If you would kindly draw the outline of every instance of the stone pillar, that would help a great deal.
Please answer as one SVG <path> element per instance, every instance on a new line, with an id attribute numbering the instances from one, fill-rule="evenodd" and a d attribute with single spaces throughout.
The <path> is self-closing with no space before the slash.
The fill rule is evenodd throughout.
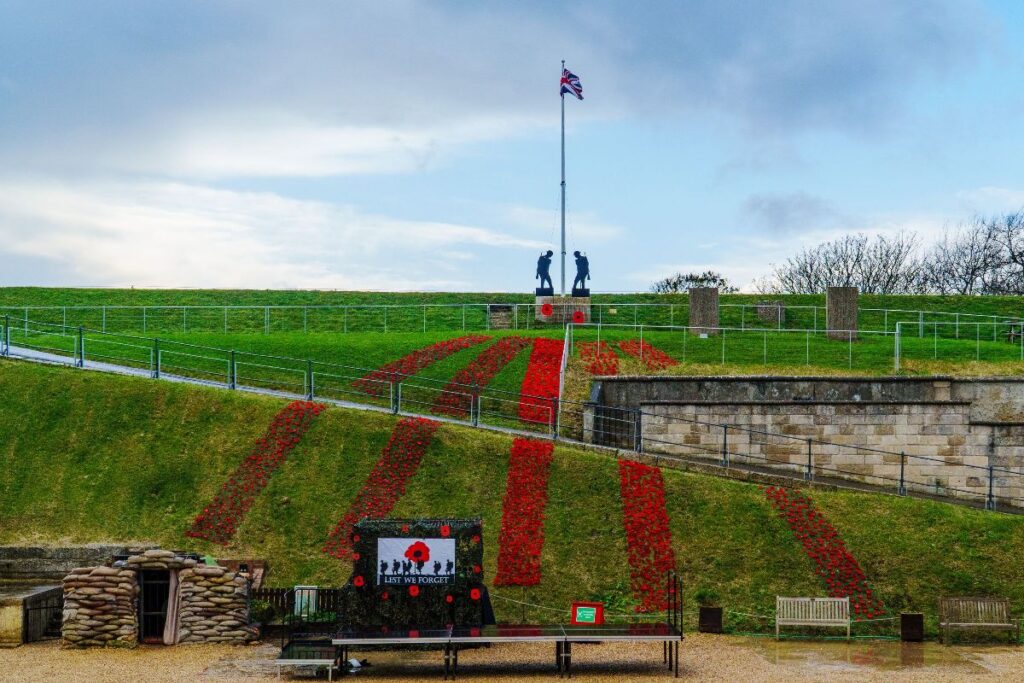
<path id="1" fill-rule="evenodd" d="M 857 287 L 828 287 L 826 297 L 826 316 L 827 334 L 829 338 L 841 340 L 857 339 L 858 321 L 858 299 L 859 291 Z"/>
<path id="2" fill-rule="evenodd" d="M 719 291 L 717 287 L 700 287 L 689 289 L 689 326 L 691 334 L 716 334 L 719 326 Z"/>

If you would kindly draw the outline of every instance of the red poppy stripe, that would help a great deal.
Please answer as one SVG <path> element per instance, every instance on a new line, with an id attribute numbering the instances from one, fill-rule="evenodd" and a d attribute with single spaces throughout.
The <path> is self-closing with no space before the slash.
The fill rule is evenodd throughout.
<path id="1" fill-rule="evenodd" d="M 512 443 L 503 508 L 502 523 L 499 540 L 498 570 L 494 583 L 498 586 L 518 585 L 527 586 L 539 584 L 541 578 L 541 565 L 540 558 L 544 542 L 544 524 L 550 466 L 552 461 L 553 443 L 517 437 Z"/>
<path id="2" fill-rule="evenodd" d="M 406 485 L 415 473 L 439 425 L 437 421 L 409 417 L 401 420 L 396 424 L 389 441 L 349 509 L 330 534 L 322 551 L 339 559 L 351 559 L 351 535 L 354 524 L 364 518 L 382 518 L 388 515 L 405 492 Z"/>
<path id="3" fill-rule="evenodd" d="M 816 568 L 816 572 L 826 585 L 832 597 L 849 597 L 854 620 L 868 620 L 888 615 L 888 610 L 869 585 L 865 573 L 857 561 L 847 549 L 837 530 L 813 507 L 813 503 L 807 495 L 779 487 L 767 487 L 765 491 L 769 501 L 786 522 Z"/>
<path id="4" fill-rule="evenodd" d="M 543 424 L 554 424 L 559 388 L 561 364 L 564 342 L 558 339 L 534 338 L 531 354 L 526 372 L 521 387 L 521 395 L 519 405 L 519 417 L 523 422 Z"/>
<path id="5" fill-rule="evenodd" d="M 599 342 L 582 342 L 576 345 L 581 358 L 585 362 L 589 374 L 605 376 L 618 374 L 619 366 L 619 358 L 605 341 Z"/>
<path id="6" fill-rule="evenodd" d="M 665 503 L 664 481 L 659 468 L 628 460 L 619 459 L 620 485 L 632 591 L 639 605 L 635 609 L 639 612 L 653 612 L 667 609 L 667 573 L 676 567 L 669 521 Z"/>
<path id="7" fill-rule="evenodd" d="M 671 366 L 679 365 L 678 361 L 659 349 L 645 341 L 635 339 L 619 342 L 618 346 L 621 350 L 628 355 L 641 360 L 648 370 L 661 370 Z"/>
<path id="8" fill-rule="evenodd" d="M 486 386 L 503 368 L 509 364 L 522 349 L 531 344 L 531 339 L 519 336 L 501 338 L 482 352 L 465 368 L 459 371 L 442 390 L 433 407 L 433 412 L 457 417 L 465 417 L 469 412 L 469 402 L 472 398 L 467 395 L 467 385 Z"/>
<path id="9" fill-rule="evenodd" d="M 492 337 L 484 335 L 469 335 L 442 341 L 419 349 L 399 359 L 389 363 L 357 380 L 353 384 L 358 390 L 373 396 L 383 396 L 387 391 L 387 384 L 397 375 L 409 376 L 414 375 L 431 365 L 457 352 L 488 340 Z"/>
<path id="10" fill-rule="evenodd" d="M 214 498 L 196 518 L 186 535 L 226 545 L 233 536 L 256 498 L 267 485 L 271 476 L 299 442 L 312 423 L 314 417 L 325 409 L 325 405 L 302 401 L 291 402 L 275 416 L 267 431 L 244 461 L 238 466 Z"/>

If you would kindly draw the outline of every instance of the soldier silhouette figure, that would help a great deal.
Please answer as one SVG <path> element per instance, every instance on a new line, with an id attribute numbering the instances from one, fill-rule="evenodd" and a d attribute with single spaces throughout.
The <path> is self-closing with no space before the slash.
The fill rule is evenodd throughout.
<path id="1" fill-rule="evenodd" d="M 445 569 L 446 574 L 452 574 L 453 572 L 454 565 L 453 561 L 449 559 L 446 563 L 446 571 Z"/>
<path id="2" fill-rule="evenodd" d="M 549 272 L 552 260 L 553 251 L 549 250 L 540 256 L 538 260 L 535 279 L 540 279 L 540 288 L 553 288 L 553 284 Z"/>
<path id="3" fill-rule="evenodd" d="M 577 269 L 577 273 L 573 285 L 573 289 L 586 289 L 585 280 L 590 277 L 589 264 L 588 258 L 579 251 L 573 251 Z"/>
<path id="4" fill-rule="evenodd" d="M 435 561 L 433 564 L 433 568 L 435 576 L 438 575 L 442 567 L 440 561 Z"/>
<path id="5" fill-rule="evenodd" d="M 399 560 L 395 559 L 392 563 L 392 572 L 394 575 L 398 575 L 400 570 L 401 565 Z"/>
<path id="6" fill-rule="evenodd" d="M 380 571 L 381 575 L 385 575 L 387 572 L 388 566 L 388 562 L 385 560 L 381 560 L 380 565 Z"/>

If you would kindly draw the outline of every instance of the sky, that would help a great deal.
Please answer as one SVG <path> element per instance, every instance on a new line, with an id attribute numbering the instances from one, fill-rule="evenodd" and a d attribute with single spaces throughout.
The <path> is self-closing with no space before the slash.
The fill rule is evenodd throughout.
<path id="1" fill-rule="evenodd" d="M 536 258 L 543 249 L 559 250 L 560 62 L 580 76 L 585 100 L 566 99 L 567 236 L 571 285 L 573 249 L 589 255 L 593 292 L 642 291 L 671 273 L 715 269 L 746 290 L 797 250 L 851 231 L 882 235 L 914 230 L 925 243 L 976 214 L 991 215 L 1023 207 L 1024 3 L 1012 0 L 694 0 L 613 2 L 355 0 L 278 2 L 205 0 L 201 2 L 0 0 L 0 285 L 215 288 L 533 291 Z"/>

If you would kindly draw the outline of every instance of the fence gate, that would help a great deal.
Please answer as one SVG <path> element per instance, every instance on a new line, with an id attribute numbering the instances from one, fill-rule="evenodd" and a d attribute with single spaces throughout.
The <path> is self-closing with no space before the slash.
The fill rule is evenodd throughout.
<path id="1" fill-rule="evenodd" d="M 61 634 L 63 607 L 63 590 L 60 586 L 26 597 L 23 603 L 23 642 L 28 643 L 48 639 L 60 638 Z"/>

